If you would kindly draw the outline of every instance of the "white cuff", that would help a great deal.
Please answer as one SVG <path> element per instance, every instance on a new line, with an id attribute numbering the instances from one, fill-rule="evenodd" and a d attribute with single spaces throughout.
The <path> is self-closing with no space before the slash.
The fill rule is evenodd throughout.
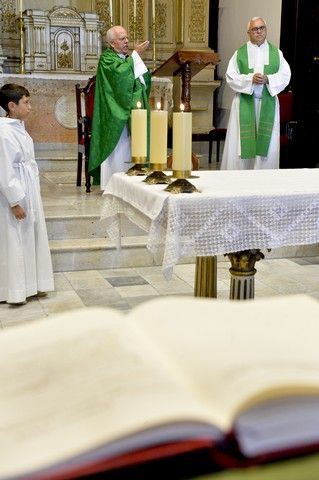
<path id="1" fill-rule="evenodd" d="M 133 50 L 132 55 L 132 57 L 134 65 L 134 72 L 135 78 L 137 78 L 141 76 L 148 71 L 148 70 L 143 61 L 139 55 L 135 50 Z"/>

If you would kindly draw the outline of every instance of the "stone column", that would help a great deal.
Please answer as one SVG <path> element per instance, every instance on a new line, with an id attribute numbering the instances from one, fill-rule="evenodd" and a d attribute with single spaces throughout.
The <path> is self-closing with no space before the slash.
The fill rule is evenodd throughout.
<path id="1" fill-rule="evenodd" d="M 255 294 L 255 286 L 254 277 L 257 270 L 254 267 L 256 262 L 264 258 L 264 254 L 258 249 L 252 249 L 233 253 L 225 254 L 229 257 L 232 266 L 229 270 L 231 275 L 230 292 L 230 299 L 240 300 L 253 299 Z"/>

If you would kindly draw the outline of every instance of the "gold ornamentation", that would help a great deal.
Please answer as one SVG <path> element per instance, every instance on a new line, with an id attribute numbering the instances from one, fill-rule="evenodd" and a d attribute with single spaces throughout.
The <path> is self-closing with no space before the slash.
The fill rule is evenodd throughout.
<path id="1" fill-rule="evenodd" d="M 0 3 L 0 16 L 2 24 L 2 31 L 5 33 L 18 33 L 19 29 L 19 24 L 17 21 L 17 8 L 15 0 L 2 0 Z"/>
<path id="2" fill-rule="evenodd" d="M 134 4 L 133 0 L 131 0 L 129 4 L 129 31 L 133 41 L 133 35 L 135 32 L 135 38 L 137 42 L 140 42 L 146 38 L 144 30 L 144 0 L 136 0 L 136 25 L 134 25 L 134 10 L 133 6 Z M 137 31 L 134 32 L 134 26 Z"/>
<path id="3" fill-rule="evenodd" d="M 232 266 L 229 271 L 232 275 L 237 276 L 251 276 L 255 274 L 256 270 L 254 267 L 256 262 L 264 258 L 264 254 L 258 249 L 252 249 L 233 253 L 225 254 L 230 260 Z"/>
<path id="4" fill-rule="evenodd" d="M 229 253 L 224 255 L 229 257 L 232 266 L 229 270 L 231 275 L 230 290 L 230 294 L 229 298 L 232 300 L 240 300 L 253 299 L 255 294 L 255 277 L 256 270 L 254 267 L 256 262 L 264 258 L 264 254 L 258 249 L 251 249 L 238 252 Z"/>
<path id="5" fill-rule="evenodd" d="M 102 22 L 101 35 L 104 37 L 107 31 L 112 25 L 112 21 L 110 11 L 110 4 L 104 0 L 96 0 L 96 12 L 99 16 L 99 18 Z M 115 24 L 114 19 L 113 20 L 113 24 Z"/>
<path id="6" fill-rule="evenodd" d="M 191 13 L 190 18 L 189 31 L 190 41 L 194 43 L 205 43 L 206 35 L 207 35 L 206 30 L 206 24 L 205 20 L 206 12 L 206 2 L 203 0 L 192 0 L 191 5 Z"/>
<path id="7" fill-rule="evenodd" d="M 167 30 L 167 4 L 168 3 L 164 2 L 157 1 L 155 5 L 156 11 L 155 26 L 157 39 L 165 39 Z"/>
<path id="8" fill-rule="evenodd" d="M 58 68 L 73 68 L 73 58 L 72 51 L 65 38 L 64 40 L 60 46 L 60 48 L 62 51 L 62 53 L 59 53 L 57 57 Z"/>

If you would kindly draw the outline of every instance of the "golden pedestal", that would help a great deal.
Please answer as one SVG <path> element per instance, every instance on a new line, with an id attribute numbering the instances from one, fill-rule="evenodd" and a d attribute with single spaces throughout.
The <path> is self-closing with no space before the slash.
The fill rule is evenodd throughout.
<path id="1" fill-rule="evenodd" d="M 206 256 L 204 257 L 196 257 L 195 281 L 194 292 L 194 297 L 204 297 L 217 298 L 217 256 Z"/>

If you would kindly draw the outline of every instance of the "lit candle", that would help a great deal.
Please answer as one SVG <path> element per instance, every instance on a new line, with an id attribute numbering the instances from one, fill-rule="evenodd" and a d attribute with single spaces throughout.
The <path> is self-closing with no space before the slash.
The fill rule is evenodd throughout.
<path id="1" fill-rule="evenodd" d="M 172 167 L 173 171 L 191 171 L 192 147 L 192 112 L 184 112 L 184 105 L 180 105 L 181 112 L 173 112 L 173 156 Z"/>
<path id="2" fill-rule="evenodd" d="M 150 144 L 150 163 L 155 164 L 166 165 L 167 161 L 167 132 L 168 116 L 168 112 L 161 110 L 161 104 L 159 101 L 157 104 L 157 110 L 151 111 L 151 116 L 150 123 L 151 121 Z"/>
<path id="3" fill-rule="evenodd" d="M 109 5 L 110 21 L 113 26 L 113 1 L 111 0 L 109 1 Z"/>
<path id="4" fill-rule="evenodd" d="M 146 162 L 147 152 L 147 110 L 141 108 L 141 102 L 137 102 L 137 109 L 132 109 L 131 114 L 131 155 L 134 162 L 135 157 L 135 163 L 142 163 Z M 143 157 L 142 159 L 137 157 Z"/>

